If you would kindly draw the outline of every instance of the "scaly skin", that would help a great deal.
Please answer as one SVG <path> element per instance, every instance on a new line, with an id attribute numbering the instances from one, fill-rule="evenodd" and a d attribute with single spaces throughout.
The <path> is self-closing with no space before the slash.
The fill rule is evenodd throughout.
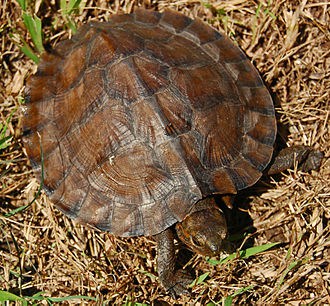
<path id="1" fill-rule="evenodd" d="M 188 292 L 187 286 L 193 281 L 193 277 L 183 270 L 177 270 L 175 264 L 176 266 L 176 259 L 174 241 L 174 234 L 171 227 L 169 228 L 159 234 L 154 236 L 157 242 L 157 251 L 158 255 L 157 259 L 157 263 L 159 278 L 160 281 L 168 293 L 174 297 L 183 294 L 187 294 Z"/>
<path id="2" fill-rule="evenodd" d="M 275 157 L 266 172 L 269 175 L 277 174 L 288 169 L 293 168 L 296 162 L 302 171 L 306 172 L 319 169 L 324 155 L 323 153 L 308 146 L 299 145 L 301 146 L 295 146 L 282 149 Z"/>

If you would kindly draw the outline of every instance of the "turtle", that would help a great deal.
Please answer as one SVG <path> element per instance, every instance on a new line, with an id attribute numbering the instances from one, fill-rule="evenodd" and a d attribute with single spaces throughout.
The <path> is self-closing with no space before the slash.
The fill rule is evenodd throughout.
<path id="1" fill-rule="evenodd" d="M 82 26 L 72 38 L 60 42 L 54 49 L 43 54 L 36 73 L 27 80 L 25 114 L 23 120 L 23 141 L 33 169 L 46 194 L 54 205 L 70 218 L 122 237 L 141 236 L 153 236 L 157 243 L 157 263 L 160 282 L 169 293 L 176 295 L 188 292 L 187 286 L 193 279 L 184 269 L 177 269 L 175 239 L 180 239 L 190 249 L 202 255 L 215 256 L 224 248 L 227 238 L 226 218 L 214 199 L 215 194 L 227 198 L 256 183 L 266 170 L 270 173 L 280 172 L 293 165 L 294 159 L 301 163 L 306 171 L 320 167 L 322 153 L 306 146 L 285 149 L 277 157 L 273 157 L 275 139 L 277 132 L 274 105 L 270 94 L 258 72 L 241 49 L 227 37 L 199 19 L 192 19 L 173 10 L 158 12 L 140 8 L 129 14 L 113 14 L 106 23 L 93 21 Z"/>

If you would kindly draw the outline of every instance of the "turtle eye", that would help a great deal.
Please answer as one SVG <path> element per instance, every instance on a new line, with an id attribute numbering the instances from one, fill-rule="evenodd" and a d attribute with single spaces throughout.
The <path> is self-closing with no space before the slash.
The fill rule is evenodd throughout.
<path id="1" fill-rule="evenodd" d="M 191 240 L 190 238 L 192 244 L 197 247 L 203 247 L 203 243 L 202 239 L 201 239 L 198 237 L 191 236 Z"/>

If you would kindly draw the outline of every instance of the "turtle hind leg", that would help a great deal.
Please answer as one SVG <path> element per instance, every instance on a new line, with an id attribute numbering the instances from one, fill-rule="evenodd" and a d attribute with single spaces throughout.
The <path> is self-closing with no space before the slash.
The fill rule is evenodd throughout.
<path id="1" fill-rule="evenodd" d="M 324 155 L 321 151 L 313 149 L 312 147 L 308 146 L 298 145 L 300 146 L 295 146 L 282 149 L 273 159 L 270 165 L 266 171 L 267 174 L 271 175 L 279 173 L 288 169 L 293 168 L 295 163 L 298 163 L 299 168 L 303 171 L 306 172 L 313 170 L 319 170 Z"/>

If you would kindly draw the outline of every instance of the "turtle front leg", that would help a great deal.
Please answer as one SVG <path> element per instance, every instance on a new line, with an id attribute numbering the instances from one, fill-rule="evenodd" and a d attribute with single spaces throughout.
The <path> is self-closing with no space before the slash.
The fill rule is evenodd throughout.
<path id="1" fill-rule="evenodd" d="M 164 287 L 172 296 L 176 296 L 189 293 L 187 287 L 193 280 L 192 276 L 188 272 L 184 270 L 180 270 L 176 269 L 176 258 L 174 240 L 174 236 L 173 232 L 171 228 L 169 228 L 159 234 L 155 235 L 154 237 L 157 242 L 157 260 L 158 272 L 159 278 L 161 283 Z"/>
<path id="2" fill-rule="evenodd" d="M 279 173 L 288 169 L 293 168 L 295 162 L 297 162 L 302 171 L 306 172 L 319 169 L 324 155 L 321 151 L 315 150 L 312 147 L 300 145 L 301 146 L 295 146 L 282 149 L 279 153 L 274 159 L 266 172 L 270 175 Z"/>

